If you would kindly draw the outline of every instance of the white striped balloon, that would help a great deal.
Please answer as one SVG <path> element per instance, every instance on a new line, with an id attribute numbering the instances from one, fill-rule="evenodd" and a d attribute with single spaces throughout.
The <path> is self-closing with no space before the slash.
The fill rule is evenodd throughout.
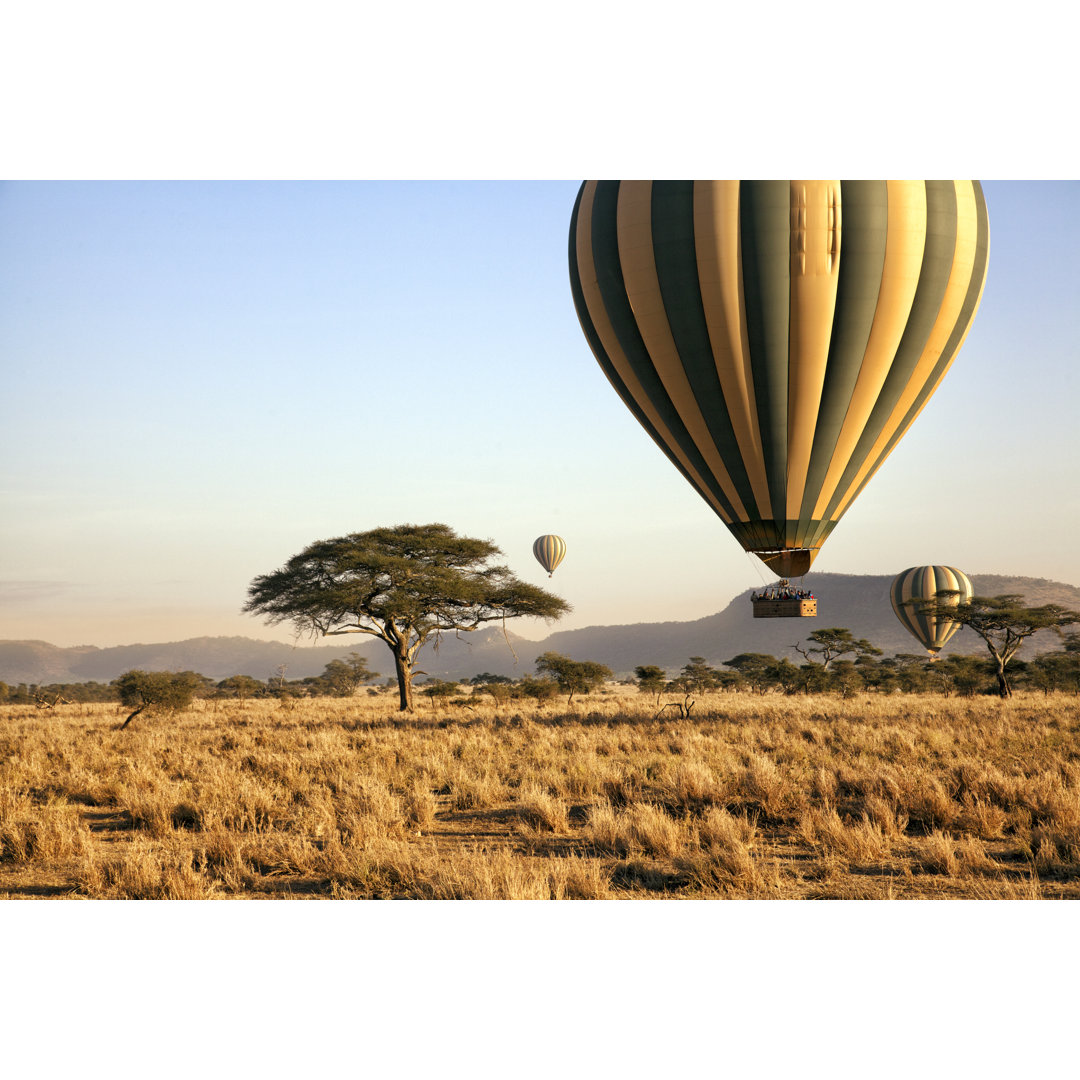
<path id="1" fill-rule="evenodd" d="M 930 615 L 918 612 L 918 601 L 931 601 L 942 591 L 957 592 L 956 603 L 967 602 L 973 595 L 973 585 L 964 573 L 953 567 L 933 565 L 910 568 L 897 575 L 890 587 L 890 600 L 895 613 L 902 624 L 934 657 L 961 626 L 944 615 Z"/>
<path id="2" fill-rule="evenodd" d="M 536 539 L 533 546 L 533 553 L 538 561 L 548 573 L 550 577 L 565 555 L 566 551 L 566 543 L 561 537 L 551 534 L 545 534 Z"/>

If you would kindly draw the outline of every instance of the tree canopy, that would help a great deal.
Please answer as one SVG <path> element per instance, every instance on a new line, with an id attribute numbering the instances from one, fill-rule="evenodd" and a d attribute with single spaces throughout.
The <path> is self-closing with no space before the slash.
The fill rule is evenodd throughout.
<path id="1" fill-rule="evenodd" d="M 859 657 L 880 656 L 883 652 L 866 639 L 855 639 L 850 629 L 833 627 L 816 630 L 809 634 L 809 645 L 805 650 L 798 645 L 792 647 L 811 663 L 817 663 L 811 657 L 821 656 L 821 666 L 826 672 L 834 660 L 854 653 Z"/>
<path id="2" fill-rule="evenodd" d="M 503 552 L 491 541 L 459 536 L 447 524 L 388 526 L 311 544 L 275 572 L 254 578 L 243 611 L 265 616 L 270 624 L 291 621 L 298 633 L 327 636 L 358 632 L 380 638 L 393 652 L 402 711 L 413 711 L 412 680 L 417 654 L 426 643 L 444 632 L 470 632 L 489 622 L 522 617 L 557 619 L 572 609 L 562 598 L 518 579 L 506 566 L 491 562 Z"/>

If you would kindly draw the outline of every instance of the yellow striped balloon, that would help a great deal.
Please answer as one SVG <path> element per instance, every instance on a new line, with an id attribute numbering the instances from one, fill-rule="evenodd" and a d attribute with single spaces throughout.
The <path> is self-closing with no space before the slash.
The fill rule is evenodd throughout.
<path id="1" fill-rule="evenodd" d="M 603 371 L 633 415 L 745 548 L 786 578 L 805 573 L 836 524 L 921 411 L 947 371 L 969 330 L 981 297 L 989 252 L 988 216 L 978 181 L 585 181 L 573 209 L 569 242 L 571 288 L 582 329 Z"/>
<path id="2" fill-rule="evenodd" d="M 966 575 L 958 569 L 946 566 L 930 565 L 910 568 L 897 575 L 890 587 L 890 599 L 893 609 L 901 623 L 934 657 L 961 626 L 944 615 L 933 616 L 919 613 L 917 601 L 932 601 L 940 591 L 957 591 L 956 603 L 967 602 L 973 595 L 973 587 Z"/>
<path id="3" fill-rule="evenodd" d="M 534 541 L 533 548 L 534 556 L 551 577 L 555 569 L 564 558 L 566 551 L 566 543 L 560 536 L 550 534 L 546 534 L 539 537 Z"/>

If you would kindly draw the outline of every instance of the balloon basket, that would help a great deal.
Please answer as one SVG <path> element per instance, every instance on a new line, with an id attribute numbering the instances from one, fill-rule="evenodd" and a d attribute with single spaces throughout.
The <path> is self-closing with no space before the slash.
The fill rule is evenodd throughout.
<path id="1" fill-rule="evenodd" d="M 813 594 L 791 586 L 787 580 L 783 579 L 775 586 L 768 587 L 760 593 L 752 593 L 753 618 L 817 617 L 817 599 Z"/>
<path id="2" fill-rule="evenodd" d="M 804 599 L 802 600 L 756 600 L 752 602 L 754 618 L 811 617 L 817 617 L 817 599 Z"/>

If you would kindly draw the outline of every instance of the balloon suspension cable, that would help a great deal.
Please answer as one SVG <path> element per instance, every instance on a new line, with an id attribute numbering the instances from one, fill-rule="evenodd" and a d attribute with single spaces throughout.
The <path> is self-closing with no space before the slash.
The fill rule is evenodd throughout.
<path id="1" fill-rule="evenodd" d="M 758 575 L 763 587 L 768 585 L 770 581 L 763 572 L 760 564 L 752 553 L 747 550 L 745 553 Z"/>

